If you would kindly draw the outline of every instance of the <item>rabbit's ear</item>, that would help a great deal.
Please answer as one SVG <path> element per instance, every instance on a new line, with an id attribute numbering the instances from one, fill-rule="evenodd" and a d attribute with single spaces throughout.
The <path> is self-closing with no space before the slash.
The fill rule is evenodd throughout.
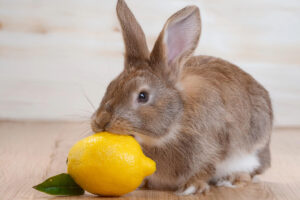
<path id="1" fill-rule="evenodd" d="M 125 45 L 125 63 L 131 65 L 129 64 L 133 63 L 138 60 L 148 60 L 149 58 L 149 51 L 146 42 L 145 36 L 143 30 L 130 10 L 124 0 L 118 0 L 117 6 L 116 8 L 117 14 L 122 30 L 123 37 Z"/>
<path id="2" fill-rule="evenodd" d="M 188 6 L 177 12 L 168 19 L 155 44 L 150 56 L 151 66 L 155 67 L 153 68 L 163 68 L 164 73 L 172 80 L 177 79 L 180 73 L 182 67 L 187 60 L 192 54 L 197 46 L 199 39 L 201 30 L 201 26 L 200 13 L 198 7 L 194 6 Z M 160 70 L 162 69 L 155 69 Z"/>

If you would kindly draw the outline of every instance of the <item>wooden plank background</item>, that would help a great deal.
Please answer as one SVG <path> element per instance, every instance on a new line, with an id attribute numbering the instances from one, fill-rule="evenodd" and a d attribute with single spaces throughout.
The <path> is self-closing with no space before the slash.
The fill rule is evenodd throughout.
<path id="1" fill-rule="evenodd" d="M 93 110 L 84 96 L 88 96 L 95 105 L 99 103 L 107 85 L 122 69 L 122 61 L 123 45 L 115 10 L 116 1 L 97 0 L 0 0 L 0 118 L 9 119 L 75 120 L 87 119 Z M 201 41 L 196 53 L 218 56 L 233 62 L 251 74 L 270 90 L 275 110 L 275 125 L 280 126 L 300 126 L 300 120 L 300 0 L 256 0 L 248 1 L 230 0 L 226 1 L 210 0 L 153 0 L 149 1 L 127 0 L 129 6 L 133 11 L 144 29 L 151 48 L 166 19 L 173 13 L 186 5 L 195 4 L 200 7 L 203 25 Z"/>

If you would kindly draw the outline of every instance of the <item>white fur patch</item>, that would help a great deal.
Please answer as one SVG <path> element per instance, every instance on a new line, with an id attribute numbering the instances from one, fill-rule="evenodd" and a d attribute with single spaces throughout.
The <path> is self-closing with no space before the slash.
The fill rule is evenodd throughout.
<path id="1" fill-rule="evenodd" d="M 223 187 L 235 188 L 237 186 L 232 185 L 232 183 L 230 181 L 226 180 L 220 180 L 222 181 L 218 181 L 216 184 L 216 186 L 220 187 L 224 186 Z"/>
<path id="2" fill-rule="evenodd" d="M 260 164 L 257 156 L 256 153 L 249 154 L 245 154 L 239 153 L 240 154 L 235 154 L 231 155 L 224 160 L 216 166 L 216 172 L 213 178 L 215 180 L 217 180 L 221 178 L 232 174 L 236 172 L 247 172 L 251 173 L 252 172 L 259 167 Z"/>
<path id="3" fill-rule="evenodd" d="M 206 186 L 198 191 L 198 193 L 202 193 L 208 191 L 209 191 L 210 187 L 207 183 Z"/>
<path id="4" fill-rule="evenodd" d="M 255 175 L 252 179 L 253 184 L 254 183 L 257 183 L 261 182 L 260 177 L 259 179 L 259 175 Z"/>
<path id="5" fill-rule="evenodd" d="M 175 194 L 182 196 L 180 195 L 190 195 L 195 193 L 196 191 L 196 187 L 192 185 L 193 186 L 190 186 L 187 188 L 182 192 L 179 192 Z"/>

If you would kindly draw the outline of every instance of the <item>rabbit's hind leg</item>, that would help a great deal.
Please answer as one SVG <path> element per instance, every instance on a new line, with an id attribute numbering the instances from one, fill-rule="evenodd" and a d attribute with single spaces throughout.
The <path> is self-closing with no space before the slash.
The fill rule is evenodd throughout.
<path id="1" fill-rule="evenodd" d="M 228 187 L 232 188 L 244 186 L 251 182 L 252 180 L 251 174 L 247 172 L 237 172 L 225 177 L 223 177 L 219 179 L 214 181 L 213 184 L 219 187 Z"/>

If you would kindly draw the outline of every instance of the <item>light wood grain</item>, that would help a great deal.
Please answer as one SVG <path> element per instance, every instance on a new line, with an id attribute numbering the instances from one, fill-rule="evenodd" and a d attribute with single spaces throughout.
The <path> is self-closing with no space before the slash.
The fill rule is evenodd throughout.
<path id="1" fill-rule="evenodd" d="M 39 183 L 48 177 L 59 173 L 66 172 L 66 159 L 69 148 L 78 140 L 88 134 L 88 124 L 84 122 L 80 123 L 60 122 L 0 122 L 0 200 L 16 200 L 31 199 L 38 200 L 86 199 L 95 199 L 96 196 L 88 194 L 76 197 L 55 197 L 33 190 L 32 186 Z M 162 191 L 135 191 L 120 198 L 115 198 L 120 200 L 125 199 L 194 199 L 219 200 L 233 200 L 237 199 L 242 200 L 263 199 L 298 200 L 300 196 L 300 174 L 299 170 L 300 164 L 300 129 L 290 129 L 287 128 L 274 130 L 271 146 L 272 152 L 272 168 L 267 171 L 261 178 L 261 182 L 256 184 L 251 184 L 245 187 L 230 189 L 232 188 L 214 188 L 205 196 L 193 196 L 179 197 L 170 192 Z"/>
<path id="2" fill-rule="evenodd" d="M 116 0 L 75 0 L 41 0 L 37 1 L 15 0 L 0 0 L 0 118 L 10 119 L 79 120 L 82 115 L 88 117 L 93 111 L 84 96 L 87 95 L 95 105 L 98 105 L 108 83 L 123 69 L 123 44 L 115 11 Z M 300 126 L 300 36 L 300 0 L 253 0 L 249 1 L 229 0 L 225 1 L 213 0 L 153 0 L 149 1 L 127 0 L 129 6 L 135 14 L 145 31 L 150 49 L 153 44 L 165 21 L 171 14 L 187 5 L 194 4 L 200 7 L 202 19 L 202 34 L 197 54 L 206 54 L 224 58 L 238 65 L 251 74 L 265 86 L 270 91 L 275 110 L 275 124 L 279 126 Z"/>

